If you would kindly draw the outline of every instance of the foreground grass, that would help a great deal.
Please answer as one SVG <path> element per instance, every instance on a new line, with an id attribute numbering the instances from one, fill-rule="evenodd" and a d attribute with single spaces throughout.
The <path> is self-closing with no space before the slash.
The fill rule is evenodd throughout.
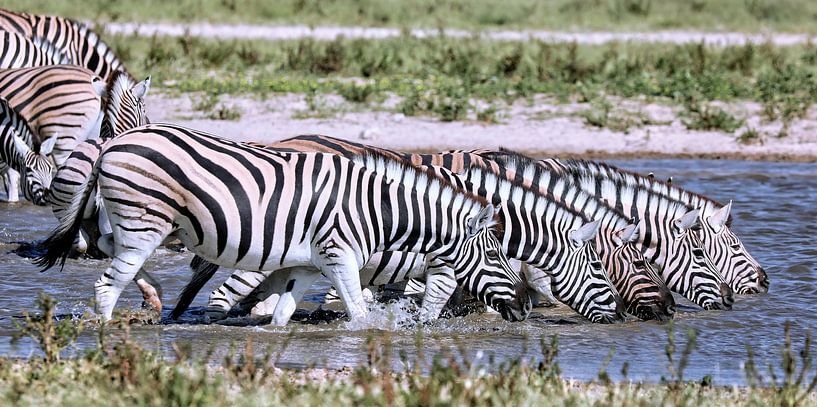
<path id="1" fill-rule="evenodd" d="M 401 355 L 401 371 L 394 371 L 389 333 L 375 332 L 368 342 L 368 363 L 351 369 L 337 370 L 309 369 L 301 371 L 283 370 L 274 367 L 276 353 L 268 352 L 258 358 L 250 338 L 242 351 L 233 350 L 221 363 L 213 363 L 211 354 L 193 358 L 190 349 L 175 347 L 175 357 L 167 359 L 142 348 L 130 339 L 128 325 L 122 325 L 112 333 L 100 328 L 98 347 L 75 359 L 60 360 L 60 351 L 71 343 L 82 328 L 75 321 L 54 321 L 54 301 L 45 296 L 39 299 L 40 314 L 26 317 L 20 332 L 38 342 L 45 357 L 25 360 L 0 358 L 0 399 L 4 405 L 134 405 L 157 406 L 220 405 L 518 405 L 773 405 L 790 406 L 813 404 L 817 399 L 809 338 L 800 352 L 793 350 L 787 325 L 780 371 L 770 367 L 771 377 L 763 378 L 750 353 L 746 370 L 749 387 L 715 387 L 707 377 L 702 382 L 689 382 L 682 376 L 687 360 L 695 345 L 695 333 L 690 331 L 684 349 L 677 349 L 671 326 L 667 350 L 668 376 L 659 384 L 613 383 L 603 367 L 594 383 L 579 383 L 562 379 L 557 361 L 558 349 L 555 339 L 541 342 L 541 357 L 529 360 L 518 360 L 500 364 L 478 364 L 466 359 L 464 349 L 455 348 L 434 356 L 431 364 L 423 364 L 423 336 L 418 334 L 416 355 Z M 278 352 L 286 352 L 286 341 Z"/>
<path id="2" fill-rule="evenodd" d="M 490 112 L 479 112 L 473 99 L 491 102 L 509 102 L 539 94 L 551 95 L 563 101 L 597 102 L 600 107 L 608 96 L 667 99 L 685 107 L 690 128 L 721 128 L 732 132 L 741 122 L 707 106 L 710 101 L 750 100 L 763 103 L 764 119 L 788 122 L 803 116 L 817 97 L 817 46 L 778 47 L 768 44 L 725 47 L 711 47 L 700 44 L 685 45 L 616 43 L 601 45 L 555 44 L 534 41 L 520 42 L 483 41 L 478 38 L 459 39 L 447 37 L 419 38 L 408 36 L 386 40 L 340 39 L 330 42 L 309 40 L 264 42 L 203 39 L 189 36 L 179 38 L 114 36 L 110 42 L 133 72 L 142 75 L 150 74 L 164 86 L 183 92 L 203 92 L 216 96 L 226 93 L 251 93 L 263 96 L 268 93 L 340 94 L 350 102 L 367 104 L 396 94 L 402 101 L 396 109 L 407 115 L 431 113 L 445 120 L 460 120 L 470 112 L 490 117 Z M 607 121 L 608 112 L 600 108 L 601 114 L 588 114 L 590 124 Z M 203 105 L 218 106 L 216 99 Z"/>
<path id="3" fill-rule="evenodd" d="M 101 21 L 157 21 L 290 24 L 383 26 L 406 27 L 485 29 L 613 30 L 630 31 L 681 29 L 758 32 L 769 30 L 791 32 L 815 32 L 816 3 L 809 0 L 510 0 L 500 3 L 489 0 L 418 0 L 412 1 L 390 0 L 181 0 L 177 1 L 147 0 L 136 2 L 120 0 L 5 0 L 2 7 L 31 12 L 54 14 Z"/>

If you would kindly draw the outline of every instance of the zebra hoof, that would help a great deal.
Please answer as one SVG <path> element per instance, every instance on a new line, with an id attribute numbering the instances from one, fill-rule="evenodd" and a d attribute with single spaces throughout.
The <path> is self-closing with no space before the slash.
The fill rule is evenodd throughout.
<path id="1" fill-rule="evenodd" d="M 228 313 L 221 309 L 208 308 L 205 311 L 203 319 L 205 324 L 209 324 L 226 319 Z"/>

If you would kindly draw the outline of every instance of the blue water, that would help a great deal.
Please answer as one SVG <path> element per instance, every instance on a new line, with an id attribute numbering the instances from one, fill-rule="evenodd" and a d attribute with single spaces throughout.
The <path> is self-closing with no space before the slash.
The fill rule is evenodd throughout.
<path id="1" fill-rule="evenodd" d="M 721 201 L 734 200 L 734 230 L 769 273 L 771 284 L 769 294 L 739 297 L 732 311 L 702 311 L 684 301 L 674 323 L 682 349 L 687 329 L 698 330 L 697 346 L 689 361 L 685 377 L 696 380 L 710 374 L 716 384 L 737 384 L 745 382 L 743 368 L 749 345 L 761 363 L 772 362 L 779 365 L 785 322 L 790 321 L 796 350 L 801 347 L 804 334 L 816 331 L 817 251 L 813 240 L 817 231 L 817 166 L 808 164 L 737 161 L 683 160 L 636 160 L 615 162 L 620 166 L 639 171 L 652 171 L 659 177 L 673 176 L 673 182 Z M 624 379 L 620 368 L 627 363 L 629 380 L 657 381 L 668 375 L 665 347 L 667 343 L 667 324 L 634 321 L 615 325 L 591 325 L 565 307 L 537 310 L 537 316 L 523 323 L 509 324 L 492 315 L 474 315 L 442 321 L 423 327 L 422 354 L 427 358 L 449 347 L 461 347 L 471 359 L 480 354 L 485 362 L 492 353 L 498 361 L 519 357 L 541 359 L 539 341 L 557 335 L 560 353 L 557 359 L 566 378 L 594 379 L 613 348 L 608 371 L 614 379 Z M 9 252 L 17 246 L 13 242 L 43 238 L 55 224 L 49 209 L 23 205 L 0 204 L 0 317 L 0 354 L 26 356 L 35 351 L 30 341 L 10 342 L 16 317 L 33 308 L 37 292 L 44 291 L 58 299 L 60 313 L 83 313 L 93 296 L 93 283 L 107 265 L 106 261 L 70 260 L 64 270 L 39 273 L 27 260 Z M 342 321 L 318 326 L 294 323 L 288 328 L 232 327 L 181 324 L 133 327 L 132 334 L 146 345 L 170 353 L 171 342 L 187 344 L 202 352 L 213 346 L 217 354 L 227 352 L 230 343 L 252 337 L 258 349 L 267 346 L 279 350 L 278 364 L 284 366 L 352 366 L 366 362 L 366 337 L 382 335 L 390 325 L 388 313 L 372 316 L 371 326 L 384 329 L 352 331 Z M 160 249 L 147 265 L 163 283 L 166 312 L 171 309 L 176 294 L 189 277 L 186 265 L 192 255 Z M 399 328 L 390 333 L 395 355 L 402 351 L 410 355 L 417 355 L 416 328 Z M 125 291 L 118 308 L 138 308 L 141 298 L 134 287 Z M 221 270 L 193 305 L 204 306 L 208 292 L 227 277 L 228 270 Z M 95 331 L 83 333 L 73 353 L 95 344 Z M 304 308 L 314 308 L 326 283 L 318 283 Z M 402 318 L 400 309 L 391 318 Z"/>

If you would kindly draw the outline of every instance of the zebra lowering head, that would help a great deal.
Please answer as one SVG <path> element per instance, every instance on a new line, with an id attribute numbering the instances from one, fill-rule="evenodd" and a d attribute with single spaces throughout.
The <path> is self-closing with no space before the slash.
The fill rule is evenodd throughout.
<path id="1" fill-rule="evenodd" d="M 8 103 L 5 99 L 0 98 L 0 174 L 10 169 L 19 173 L 23 181 L 23 190 L 25 198 L 37 205 L 45 205 L 54 171 L 53 161 L 48 157 L 56 142 L 56 138 L 51 138 L 41 143 L 37 143 L 33 133 L 28 124 Z M 15 177 L 9 177 L 13 185 L 9 185 L 9 200 L 13 202 L 16 198 L 16 187 L 19 180 Z"/>
<path id="2" fill-rule="evenodd" d="M 731 218 L 731 201 L 728 204 L 716 209 L 713 204 L 705 205 L 701 212 L 701 222 L 702 228 L 701 237 L 707 253 L 730 286 L 738 294 L 754 294 L 768 292 L 769 284 L 768 276 L 760 265 L 749 253 L 743 245 L 740 239 L 730 229 Z"/>
<path id="3" fill-rule="evenodd" d="M 502 233 L 501 224 L 498 220 L 500 208 L 488 204 L 485 209 L 467 221 L 466 238 L 462 244 L 456 257 L 449 261 L 454 271 L 458 284 L 479 300 L 499 312 L 503 319 L 510 321 L 518 321 L 526 319 L 532 307 L 532 304 L 520 274 L 514 271 L 503 251 L 502 246 L 497 236 Z M 434 259 L 430 262 L 433 268 Z"/>
<path id="4" fill-rule="evenodd" d="M 408 162 L 397 161 L 382 153 L 374 151 L 367 151 L 353 159 L 358 163 L 389 178 L 402 180 L 431 196 L 436 196 L 442 209 L 448 206 L 459 207 L 459 215 L 447 221 L 438 218 L 436 227 L 449 228 L 449 233 L 439 232 L 444 237 L 431 245 L 432 253 L 429 257 L 430 268 L 443 263 L 452 268 L 458 283 L 477 299 L 497 310 L 505 320 L 517 321 L 526 319 L 532 307 L 525 283 L 519 273 L 513 270 L 503 250 L 498 237 L 502 235 L 504 222 L 501 207 L 490 203 L 483 197 L 468 192 L 430 168 L 413 166 Z M 433 218 L 424 220 L 432 223 Z M 420 218 L 414 221 L 424 221 Z"/>
<path id="5" fill-rule="evenodd" d="M 611 279 L 619 292 L 627 304 L 627 312 L 643 320 L 659 320 L 664 321 L 672 318 L 675 312 L 675 301 L 669 289 L 663 281 L 651 263 L 644 258 L 639 246 L 638 223 L 628 225 L 614 232 L 610 238 L 609 246 L 612 247 L 607 264 Z"/>
<path id="6" fill-rule="evenodd" d="M 641 252 L 638 240 L 638 224 L 618 209 L 588 193 L 579 186 L 550 166 L 520 154 L 510 151 L 483 153 L 483 156 L 497 162 L 507 170 L 506 174 L 521 182 L 538 188 L 543 193 L 551 194 L 555 199 L 593 219 L 598 219 L 601 224 L 595 240 L 597 251 L 616 289 L 623 298 L 628 312 L 642 319 L 655 319 L 664 320 L 672 317 L 674 313 L 675 303 L 670 291 Z"/>
<path id="7" fill-rule="evenodd" d="M 667 199 L 673 200 L 694 208 L 700 208 L 701 239 L 708 254 L 733 291 L 739 294 L 754 294 L 768 291 L 769 283 L 768 276 L 760 265 L 748 252 L 741 242 L 730 229 L 731 225 L 731 204 L 724 205 L 708 197 L 681 188 L 676 184 L 662 181 L 650 176 L 645 176 L 604 163 L 580 160 L 563 160 L 548 160 L 548 164 L 562 172 L 572 168 L 581 169 L 593 174 L 597 177 L 615 180 L 637 187 L 647 189 Z"/>

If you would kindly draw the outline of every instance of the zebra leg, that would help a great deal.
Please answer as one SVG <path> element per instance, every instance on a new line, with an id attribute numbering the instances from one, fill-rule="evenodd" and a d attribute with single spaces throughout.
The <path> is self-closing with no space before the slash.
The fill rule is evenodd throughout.
<path id="1" fill-rule="evenodd" d="M 251 307 L 250 315 L 255 316 L 265 316 L 273 314 L 282 294 L 286 291 L 287 282 L 291 273 L 289 268 L 284 270 L 278 270 L 272 274 L 257 288 L 246 298 L 239 304 L 239 308 L 245 309 Z"/>
<path id="2" fill-rule="evenodd" d="M 110 266 L 95 283 L 96 305 L 98 311 L 102 316 L 103 321 L 107 321 L 111 320 L 114 307 L 121 293 L 130 281 L 133 280 L 139 270 L 149 256 L 159 244 L 141 249 L 118 249 Z"/>
<path id="3" fill-rule="evenodd" d="M 425 291 L 419 316 L 422 322 L 426 322 L 438 318 L 443 309 L 451 296 L 457 288 L 457 283 L 453 269 L 446 266 L 439 266 L 435 267 L 429 267 L 426 278 Z"/>
<path id="4" fill-rule="evenodd" d="M 7 196 L 7 201 L 11 203 L 15 203 L 19 201 L 20 174 L 15 170 L 9 167 L 4 177 L 6 186 Z"/>
<path id="5" fill-rule="evenodd" d="M 162 290 L 161 286 L 153 276 L 142 268 L 140 268 L 135 277 L 134 280 L 142 293 L 143 299 L 143 306 L 148 305 L 157 312 L 161 313 L 162 309 Z"/>
<path id="6" fill-rule="evenodd" d="M 226 318 L 228 313 L 233 306 L 246 298 L 270 276 L 277 270 L 256 271 L 235 270 L 233 274 L 220 286 L 210 294 L 208 305 L 205 311 L 205 323 L 214 322 Z"/>
<path id="7" fill-rule="evenodd" d="M 290 273 L 289 278 L 286 284 L 285 291 L 280 297 L 274 310 L 272 323 L 277 326 L 285 326 L 293 315 L 297 307 L 297 303 L 302 299 L 305 292 L 318 278 L 321 274 L 319 270 L 312 268 L 296 268 Z"/>

